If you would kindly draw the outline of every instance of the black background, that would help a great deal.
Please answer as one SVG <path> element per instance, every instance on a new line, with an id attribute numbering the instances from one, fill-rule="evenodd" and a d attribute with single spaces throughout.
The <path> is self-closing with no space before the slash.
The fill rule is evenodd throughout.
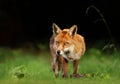
<path id="1" fill-rule="evenodd" d="M 14 46 L 28 42 L 34 42 L 49 43 L 49 39 L 52 34 L 52 23 L 54 22 L 62 29 L 66 27 L 68 28 L 75 24 L 78 26 L 78 33 L 84 36 L 86 40 L 86 42 L 94 42 L 98 40 L 104 40 L 113 38 L 118 45 L 120 41 L 119 30 L 119 4 L 117 5 L 118 2 L 109 0 L 72 0 L 65 1 L 59 0 L 54 1 L 50 0 L 43 0 L 45 1 L 39 0 L 0 0 L 0 45 L 3 46 L 7 45 L 8 46 Z M 108 29 L 105 24 L 101 19 L 100 15 L 94 8 L 90 8 L 87 14 L 86 13 L 87 8 L 92 5 L 93 5 L 100 11 L 104 18 L 108 26 Z"/>

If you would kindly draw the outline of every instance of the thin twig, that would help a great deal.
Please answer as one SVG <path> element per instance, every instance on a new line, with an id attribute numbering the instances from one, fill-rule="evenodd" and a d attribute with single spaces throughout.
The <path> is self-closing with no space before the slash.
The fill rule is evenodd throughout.
<path id="1" fill-rule="evenodd" d="M 97 8 L 93 5 L 90 6 L 86 9 L 86 13 L 87 15 L 90 8 L 94 8 L 99 14 L 101 16 L 102 20 L 105 24 L 108 31 L 109 36 L 111 41 L 114 43 L 114 40 L 109 27 L 103 15 L 98 8 Z"/>

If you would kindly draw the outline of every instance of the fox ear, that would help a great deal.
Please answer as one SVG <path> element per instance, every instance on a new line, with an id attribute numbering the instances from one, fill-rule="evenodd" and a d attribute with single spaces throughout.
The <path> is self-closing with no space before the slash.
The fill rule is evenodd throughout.
<path id="1" fill-rule="evenodd" d="M 77 25 L 73 25 L 70 29 L 70 35 L 75 36 L 73 35 L 77 34 L 77 29 L 78 29 Z"/>
<path id="2" fill-rule="evenodd" d="M 54 23 L 52 24 L 53 32 L 56 36 L 61 30 L 60 27 L 57 27 L 59 26 Z"/>

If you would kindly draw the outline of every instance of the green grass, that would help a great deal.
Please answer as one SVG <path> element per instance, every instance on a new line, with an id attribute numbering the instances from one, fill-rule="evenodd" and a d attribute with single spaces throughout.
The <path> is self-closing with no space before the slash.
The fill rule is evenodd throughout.
<path id="1" fill-rule="evenodd" d="M 54 73 L 50 71 L 51 57 L 49 51 L 39 52 L 41 53 L 37 54 L 32 52 L 25 52 L 21 49 L 12 50 L 8 48 L 0 48 L 0 83 L 5 84 L 27 84 L 25 83 L 34 84 L 75 84 L 79 83 L 84 84 L 119 84 L 120 80 L 120 56 L 119 58 L 120 53 L 119 52 L 115 52 L 111 54 L 105 54 L 100 51 L 100 50 L 92 48 L 87 50 L 85 54 L 80 60 L 79 64 L 79 68 L 78 72 L 80 73 L 84 73 L 90 76 L 85 77 L 82 77 L 77 79 L 71 78 L 66 79 L 61 77 L 61 73 L 60 71 L 60 76 L 59 78 L 55 78 Z M 69 65 L 69 76 L 72 72 L 72 62 L 70 62 Z"/>

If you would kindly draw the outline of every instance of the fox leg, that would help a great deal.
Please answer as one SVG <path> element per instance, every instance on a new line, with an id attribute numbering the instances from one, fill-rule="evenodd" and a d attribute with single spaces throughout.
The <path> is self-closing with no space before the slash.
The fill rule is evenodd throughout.
<path id="1" fill-rule="evenodd" d="M 51 68 L 51 69 L 55 74 L 56 77 L 58 77 L 58 60 L 57 62 L 55 57 L 52 57 Z"/>
<path id="2" fill-rule="evenodd" d="M 68 77 L 68 60 L 64 59 L 63 62 L 63 71 L 62 76 L 66 78 Z"/>
<path id="3" fill-rule="evenodd" d="M 77 74 L 78 66 L 78 60 L 75 60 L 73 64 L 74 71 L 73 74 Z"/>
<path id="4" fill-rule="evenodd" d="M 53 55 L 52 57 L 51 68 L 51 70 L 55 72 L 55 67 L 56 67 Z"/>
<path id="5" fill-rule="evenodd" d="M 77 73 L 78 69 L 78 66 L 79 60 L 75 60 L 73 63 L 73 75 L 72 73 L 71 77 L 74 77 L 77 78 L 81 76 Z"/>
<path id="6" fill-rule="evenodd" d="M 51 71 L 55 71 L 55 66 L 52 60 L 51 65 Z"/>
<path id="7" fill-rule="evenodd" d="M 62 68 L 62 64 L 61 66 L 63 59 L 63 57 L 61 56 L 57 56 L 56 54 L 56 57 L 54 59 L 54 68 L 55 76 L 58 77 L 59 75 L 60 68 Z"/>
<path id="8" fill-rule="evenodd" d="M 55 77 L 58 77 L 59 76 L 58 67 L 58 61 L 55 65 Z"/>

